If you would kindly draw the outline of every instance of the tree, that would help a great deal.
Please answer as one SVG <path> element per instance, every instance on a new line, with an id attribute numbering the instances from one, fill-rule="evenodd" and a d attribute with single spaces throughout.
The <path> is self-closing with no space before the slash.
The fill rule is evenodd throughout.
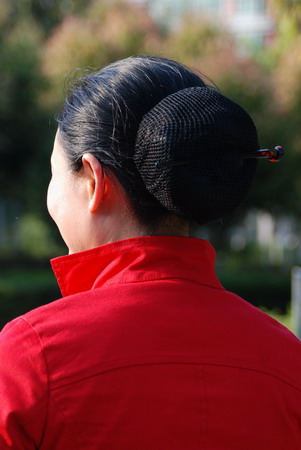
<path id="1" fill-rule="evenodd" d="M 160 35 L 153 21 L 145 9 L 122 2 L 100 2 L 94 1 L 81 16 L 73 15 L 66 17 L 49 38 L 46 43 L 43 54 L 43 73 L 50 83 L 49 95 L 43 99 L 52 107 L 57 107 L 63 96 L 63 87 L 64 81 L 69 74 L 77 76 L 80 72 L 74 74 L 74 69 L 78 68 L 89 69 L 98 69 L 115 60 L 139 53 L 152 53 L 160 39 Z"/>
<path id="2" fill-rule="evenodd" d="M 25 17 L 17 23 L 6 29 L 2 36 L 6 45 L 1 47 L 0 52 L 1 63 L 0 70 L 0 152 L 2 160 L 0 174 L 0 181 L 2 188 L 2 194 L 11 195 L 16 195 L 16 179 L 20 182 L 24 181 L 24 169 L 34 153 L 36 135 L 40 126 L 37 99 L 38 93 L 43 83 L 39 68 L 40 60 L 41 34 L 39 27 L 29 18 Z"/>

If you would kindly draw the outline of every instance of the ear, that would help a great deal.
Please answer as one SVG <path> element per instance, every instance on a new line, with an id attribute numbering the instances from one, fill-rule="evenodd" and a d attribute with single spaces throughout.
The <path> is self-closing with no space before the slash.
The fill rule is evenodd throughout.
<path id="1" fill-rule="evenodd" d="M 89 153 L 85 153 L 82 158 L 83 174 L 86 180 L 86 184 L 89 202 L 88 209 L 91 214 L 96 213 L 106 193 L 107 189 L 107 177 L 104 172 L 103 168 L 101 164 L 93 154 Z"/>

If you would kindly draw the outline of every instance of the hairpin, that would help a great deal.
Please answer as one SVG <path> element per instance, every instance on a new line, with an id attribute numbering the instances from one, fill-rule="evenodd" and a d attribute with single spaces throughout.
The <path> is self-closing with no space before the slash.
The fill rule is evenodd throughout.
<path id="1" fill-rule="evenodd" d="M 279 162 L 282 158 L 284 154 L 284 150 L 282 146 L 277 146 L 273 149 L 275 150 L 264 149 L 260 149 L 256 151 L 252 152 L 249 152 L 244 154 L 244 158 L 249 158 L 268 159 L 272 162 Z"/>
<path id="2" fill-rule="evenodd" d="M 279 162 L 282 158 L 284 154 L 284 150 L 282 146 L 275 146 L 274 150 L 264 149 L 260 149 L 252 152 L 248 152 L 244 154 L 244 158 L 249 159 L 249 158 L 268 159 L 272 162 Z M 170 167 L 181 166 L 190 164 L 199 160 L 200 157 L 192 159 L 184 160 L 158 161 L 155 163 L 156 167 Z"/>

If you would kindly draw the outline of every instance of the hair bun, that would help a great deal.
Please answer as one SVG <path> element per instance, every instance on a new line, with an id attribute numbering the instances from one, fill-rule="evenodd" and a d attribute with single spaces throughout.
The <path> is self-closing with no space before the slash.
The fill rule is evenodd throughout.
<path id="1" fill-rule="evenodd" d="M 202 224 L 230 214 L 234 210 L 243 202 L 253 181 L 257 164 L 256 160 L 243 159 L 243 153 L 259 149 L 256 129 L 252 119 L 241 107 L 212 88 L 206 87 L 194 87 L 181 90 L 166 97 L 145 115 L 140 123 L 135 146 L 134 160 L 147 189 L 170 212 Z"/>

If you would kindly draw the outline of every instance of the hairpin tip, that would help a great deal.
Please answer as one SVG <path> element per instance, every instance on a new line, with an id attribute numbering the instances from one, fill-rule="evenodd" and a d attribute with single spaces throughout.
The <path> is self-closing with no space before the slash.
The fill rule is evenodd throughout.
<path id="1" fill-rule="evenodd" d="M 267 159 L 272 162 L 277 162 L 281 160 L 284 154 L 284 150 L 282 146 L 276 146 L 273 150 L 265 149 L 261 149 L 251 152 L 249 152 L 245 153 L 244 158 L 252 158 L 263 159 Z"/>
<path id="2" fill-rule="evenodd" d="M 282 146 L 277 146 L 274 148 L 274 152 L 273 155 L 270 156 L 269 161 L 274 162 L 279 162 L 282 158 L 284 155 L 284 150 Z"/>

